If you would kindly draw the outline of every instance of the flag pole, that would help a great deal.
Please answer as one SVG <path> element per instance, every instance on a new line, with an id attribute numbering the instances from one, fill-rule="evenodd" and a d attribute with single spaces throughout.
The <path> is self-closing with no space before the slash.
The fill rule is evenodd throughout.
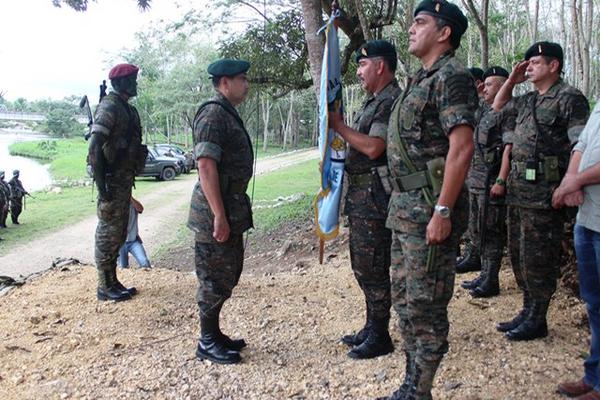
<path id="1" fill-rule="evenodd" d="M 324 252 L 324 245 L 325 243 L 323 239 L 321 237 L 319 240 L 319 264 L 321 265 L 323 264 Z"/>

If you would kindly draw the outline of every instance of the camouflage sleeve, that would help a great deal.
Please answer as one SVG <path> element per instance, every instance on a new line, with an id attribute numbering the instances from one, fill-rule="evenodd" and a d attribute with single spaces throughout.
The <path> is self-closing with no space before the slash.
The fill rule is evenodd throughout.
<path id="1" fill-rule="evenodd" d="M 195 145 L 194 150 L 195 159 L 206 157 L 213 159 L 217 162 L 221 160 L 223 148 L 223 136 L 227 131 L 227 117 L 222 114 L 219 106 L 207 106 L 207 108 L 198 119 L 193 132 Z"/>
<path id="2" fill-rule="evenodd" d="M 437 91 L 438 95 L 437 97 L 440 123 L 446 135 L 449 135 L 454 127 L 461 125 L 468 125 L 472 127 L 476 126 L 475 114 L 478 108 L 478 96 L 472 76 L 465 70 L 463 71 L 456 71 L 445 79 L 441 81 L 441 90 Z"/>
<path id="3" fill-rule="evenodd" d="M 106 99 L 99 103 L 95 113 L 94 122 L 92 126 L 92 134 L 97 133 L 104 135 L 107 138 L 114 127 L 116 123 L 118 112 L 116 105 L 112 102 L 105 98 Z"/>
<path id="4" fill-rule="evenodd" d="M 565 107 L 564 114 L 567 121 L 567 131 L 570 143 L 575 144 L 578 140 L 579 137 L 585 126 L 589 116 L 589 104 L 586 98 L 579 92 L 569 95 L 565 103 Z"/>
<path id="5" fill-rule="evenodd" d="M 500 112 L 503 113 L 503 118 L 508 115 L 514 115 L 514 122 L 511 123 L 512 129 L 503 129 L 503 137 L 502 139 L 504 144 L 512 144 L 514 141 L 515 130 L 516 126 L 516 122 L 519 112 L 527 109 L 528 97 L 527 95 L 521 95 L 523 96 L 514 97 L 507 103 L 504 106 Z"/>
<path id="6" fill-rule="evenodd" d="M 502 142 L 506 143 L 505 137 L 509 137 L 514 135 L 515 126 L 516 126 L 517 109 L 513 100 L 511 100 L 506 104 L 500 112 L 501 116 Z"/>
<path id="7" fill-rule="evenodd" d="M 387 135 L 388 125 L 391 113 L 392 106 L 394 102 L 394 98 L 391 97 L 381 102 L 374 114 L 369 131 L 369 136 L 381 138 L 385 141 L 387 140 Z"/>

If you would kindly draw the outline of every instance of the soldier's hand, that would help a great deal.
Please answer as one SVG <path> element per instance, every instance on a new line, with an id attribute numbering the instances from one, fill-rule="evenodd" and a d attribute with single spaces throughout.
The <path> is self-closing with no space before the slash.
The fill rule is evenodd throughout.
<path id="1" fill-rule="evenodd" d="M 584 194 L 582 190 L 578 190 L 578 191 L 567 194 L 569 195 L 564 196 L 564 203 L 566 206 L 573 207 L 579 206 L 583 204 L 584 200 Z"/>
<path id="2" fill-rule="evenodd" d="M 490 191 L 490 195 L 492 198 L 503 197 L 505 196 L 506 192 L 506 186 L 495 183 L 492 187 Z"/>
<path id="3" fill-rule="evenodd" d="M 225 217 L 221 217 L 215 216 L 214 220 L 213 229 L 213 236 L 217 242 L 224 242 L 228 240 L 230 235 L 230 227 L 228 222 Z"/>
<path id="4" fill-rule="evenodd" d="M 434 213 L 426 229 L 426 243 L 429 245 L 434 244 L 438 244 L 444 242 L 449 236 L 451 232 L 451 222 L 450 218 L 442 218 L 438 213 Z"/>
<path id="5" fill-rule="evenodd" d="M 527 80 L 526 71 L 529 64 L 529 61 L 525 60 L 520 62 L 516 64 L 511 73 L 509 77 L 509 81 L 510 81 L 514 84 L 518 84 L 526 81 Z"/>
<path id="6" fill-rule="evenodd" d="M 337 132 L 339 132 L 339 128 L 344 125 L 343 117 L 342 116 L 340 112 L 329 112 L 329 127 Z"/>

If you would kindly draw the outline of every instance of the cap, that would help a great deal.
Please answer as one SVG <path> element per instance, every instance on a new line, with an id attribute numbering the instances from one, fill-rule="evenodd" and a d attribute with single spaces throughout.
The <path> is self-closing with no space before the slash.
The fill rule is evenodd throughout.
<path id="1" fill-rule="evenodd" d="M 108 77 L 110 80 L 135 74 L 139 71 L 138 67 L 132 64 L 122 63 L 124 64 L 119 64 L 113 67 L 110 71 Z"/>
<path id="2" fill-rule="evenodd" d="M 208 66 L 207 71 L 210 75 L 217 77 L 224 76 L 234 76 L 243 73 L 247 72 L 250 67 L 250 63 L 244 60 L 225 59 L 221 59 L 212 63 Z"/>
<path id="3" fill-rule="evenodd" d="M 461 37 L 467 29 L 468 25 L 468 21 L 466 16 L 462 12 L 456 5 L 445 0 L 423 0 L 416 8 L 413 16 L 416 16 L 420 13 L 425 13 L 447 21 L 456 29 L 456 33 Z"/>
<path id="4" fill-rule="evenodd" d="M 507 78 L 509 77 L 509 72 L 505 69 L 501 67 L 497 66 L 492 66 L 485 71 L 483 75 L 483 79 L 481 80 L 484 80 L 489 77 L 493 76 L 497 76 Z"/>
<path id="5" fill-rule="evenodd" d="M 541 55 L 556 58 L 560 60 L 562 65 L 564 55 L 562 47 L 557 43 L 550 42 L 546 41 L 535 42 L 526 52 L 525 55 L 525 60 L 528 60 L 532 57 Z"/>
<path id="6" fill-rule="evenodd" d="M 397 57 L 395 46 L 389 42 L 385 40 L 373 40 L 365 43 L 358 48 L 355 54 L 355 58 L 357 62 L 363 58 L 386 57 Z"/>
<path id="7" fill-rule="evenodd" d="M 484 80 L 484 71 L 480 68 L 476 67 L 472 67 L 467 69 L 469 70 L 469 71 L 476 81 L 477 80 Z"/>

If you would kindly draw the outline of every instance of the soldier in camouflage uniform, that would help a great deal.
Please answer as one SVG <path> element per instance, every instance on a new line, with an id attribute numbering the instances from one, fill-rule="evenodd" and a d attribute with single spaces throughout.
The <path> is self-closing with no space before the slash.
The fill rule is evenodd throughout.
<path id="1" fill-rule="evenodd" d="M 481 274 L 473 281 L 463 282 L 462 287 L 471 289 L 470 294 L 474 297 L 490 297 L 499 294 L 499 282 L 498 277 L 506 239 L 506 210 L 503 189 L 506 181 L 499 176 L 503 153 L 502 132 L 513 131 L 515 122 L 516 110 L 510 106 L 501 112 L 494 112 L 491 106 L 498 91 L 510 74 L 503 68 L 496 66 L 484 71 L 484 100 L 474 137 L 475 152 L 467 180 L 469 191 L 469 229 L 472 238 L 477 238 L 476 245 L 481 249 L 476 253 L 480 254 L 482 269 Z M 491 194 L 492 182 L 496 184 L 495 190 Z"/>
<path id="2" fill-rule="evenodd" d="M 117 301 L 128 300 L 138 291 L 134 288 L 126 288 L 117 278 L 116 269 L 119 250 L 126 240 L 129 212 L 129 207 L 136 170 L 143 168 L 147 152 L 142 144 L 140 119 L 136 109 L 128 103 L 129 99 L 137 95 L 137 80 L 138 67 L 131 64 L 119 64 L 111 69 L 109 76 L 113 90 L 103 98 L 96 109 L 88 156 L 98 190 L 97 212 L 98 220 L 95 236 L 95 259 L 98 275 L 97 299 L 102 300 L 113 300 Z"/>
<path id="3" fill-rule="evenodd" d="M 23 198 L 29 194 L 24 188 L 22 183 L 19 179 L 20 170 L 14 170 L 12 179 L 7 183 L 10 187 L 10 211 L 12 223 L 18 225 L 19 223 L 18 219 L 22 211 L 23 207 Z"/>
<path id="4" fill-rule="evenodd" d="M 414 11 L 414 21 L 409 31 L 409 52 L 420 59 L 423 67 L 410 78 L 407 88 L 393 107 L 388 130 L 388 163 L 393 187 L 386 226 L 392 229 L 392 298 L 394 307 L 398 314 L 407 362 L 405 380 L 398 390 L 385 399 L 431 399 L 431 390 L 437 369 L 448 348 L 447 336 L 449 329 L 447 307 L 453 293 L 457 244 L 465 229 L 467 199 L 464 182 L 473 153 L 473 130 L 478 102 L 478 97 L 473 78 L 466 68 L 455 58 L 455 52 L 468 25 L 467 19 L 457 6 L 444 0 L 423 0 Z"/>
<path id="5" fill-rule="evenodd" d="M 361 359 L 372 358 L 392 352 L 394 348 L 388 330 L 391 303 L 389 278 L 391 233 L 385 226 L 389 196 L 382 183 L 382 179 L 388 180 L 386 149 L 387 128 L 391 107 L 399 92 L 398 82 L 394 77 L 397 61 L 397 56 L 393 44 L 383 40 L 376 40 L 365 43 L 357 50 L 356 57 L 358 65 L 357 75 L 366 91 L 370 94 L 357 114 L 352 127 L 346 126 L 340 114 L 332 114 L 332 127 L 349 143 L 350 147 L 345 164 L 346 175 L 349 184 L 344 213 L 349 217 L 351 265 L 358 283 L 364 294 L 366 305 L 366 324 L 357 334 L 342 336 L 342 342 L 355 347 L 347 354 L 352 358 Z M 389 182 L 384 182 L 389 188 Z"/>
<path id="6" fill-rule="evenodd" d="M 553 209 L 551 205 L 552 192 L 559 184 L 567 168 L 572 145 L 576 143 L 589 115 L 589 105 L 582 93 L 563 81 L 560 76 L 563 66 L 563 50 L 559 44 L 548 42 L 538 42 L 531 46 L 525 54 L 525 60 L 517 64 L 495 99 L 494 109 L 498 111 L 507 106 L 515 107 L 518 112 L 514 132 L 505 135 L 504 141 L 512 147 L 507 199 L 509 232 L 508 236 L 509 250 L 515 276 L 524 296 L 523 309 L 513 320 L 498 324 L 497 329 L 504 332 L 510 340 L 530 340 L 548 335 L 546 316 L 551 297 L 556 289 L 565 219 L 563 211 Z M 507 105 L 515 85 L 528 80 L 534 85 L 535 90 L 514 99 Z"/>
<path id="7" fill-rule="evenodd" d="M 188 223 L 188 227 L 195 232 L 195 263 L 198 282 L 197 300 L 199 308 L 201 334 L 196 353 L 198 358 L 224 364 L 239 363 L 241 359 L 239 352 L 246 344 L 243 339 L 233 340 L 221 332 L 219 324 L 220 312 L 225 301 L 230 297 L 242 274 L 244 255 L 243 233 L 253 226 L 250 200 L 246 194 L 247 186 L 253 172 L 253 152 L 250 138 L 239 115 L 234 107 L 245 101 L 249 88 L 246 73 L 250 66 L 248 62 L 240 60 L 221 59 L 209 65 L 208 72 L 212 77 L 216 93 L 212 100 L 201 105 L 195 116 L 193 127 L 194 151 L 198 167 L 199 180 L 194 187 Z"/>
<path id="8" fill-rule="evenodd" d="M 6 220 L 8 215 L 11 193 L 10 187 L 8 183 L 4 180 L 5 176 L 5 172 L 0 170 L 0 228 L 6 228 Z"/>

